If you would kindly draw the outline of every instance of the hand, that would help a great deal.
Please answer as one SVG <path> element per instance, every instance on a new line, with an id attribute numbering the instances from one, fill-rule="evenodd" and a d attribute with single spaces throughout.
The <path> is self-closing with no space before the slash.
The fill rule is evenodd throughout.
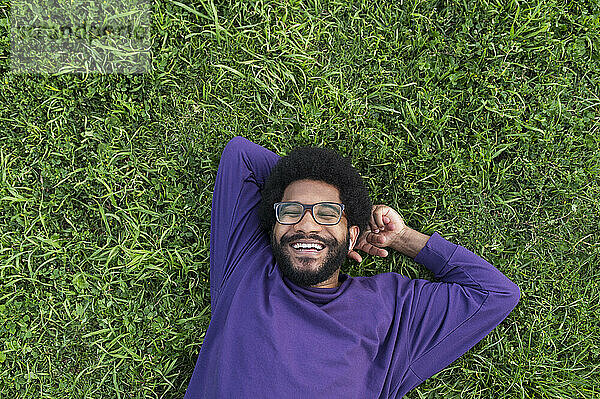
<path id="1" fill-rule="evenodd" d="M 359 239 L 353 250 L 349 252 L 348 257 L 358 262 L 362 262 L 362 256 L 355 250 L 360 250 L 374 256 L 387 257 L 388 251 L 382 248 L 392 246 L 398 242 L 404 233 L 409 229 L 396 211 L 390 207 L 385 205 L 374 205 L 372 209 L 371 218 L 369 225 L 369 229 L 362 234 Z"/>

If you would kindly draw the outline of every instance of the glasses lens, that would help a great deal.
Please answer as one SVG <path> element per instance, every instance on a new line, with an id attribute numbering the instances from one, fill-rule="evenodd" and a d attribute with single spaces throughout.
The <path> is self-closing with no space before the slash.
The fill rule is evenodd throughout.
<path id="1" fill-rule="evenodd" d="M 302 205 L 293 203 L 281 203 L 277 208 L 277 218 L 280 224 L 293 224 L 299 221 L 302 215 L 303 208 Z"/>
<path id="2" fill-rule="evenodd" d="M 338 223 L 341 217 L 342 209 L 340 205 L 335 203 L 322 203 L 314 206 L 313 210 L 316 221 L 321 224 L 328 225 L 333 225 Z"/>

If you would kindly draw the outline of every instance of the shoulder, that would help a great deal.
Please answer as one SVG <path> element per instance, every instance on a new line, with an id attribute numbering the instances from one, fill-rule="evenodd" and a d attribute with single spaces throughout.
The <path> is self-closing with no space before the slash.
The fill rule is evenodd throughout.
<path id="1" fill-rule="evenodd" d="M 361 276 L 357 277 L 353 277 L 353 282 L 361 286 L 362 289 L 369 290 L 375 292 L 383 293 L 388 292 L 394 294 L 401 290 L 405 289 L 415 281 L 396 272 L 387 272 L 367 277 Z"/>

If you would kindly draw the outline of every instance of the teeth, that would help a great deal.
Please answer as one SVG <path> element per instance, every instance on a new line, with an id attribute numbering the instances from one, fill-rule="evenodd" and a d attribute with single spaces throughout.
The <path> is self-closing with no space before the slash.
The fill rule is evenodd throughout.
<path id="1" fill-rule="evenodd" d="M 296 243 L 291 246 L 295 249 L 315 249 L 319 250 L 323 249 L 323 245 L 314 243 Z"/>

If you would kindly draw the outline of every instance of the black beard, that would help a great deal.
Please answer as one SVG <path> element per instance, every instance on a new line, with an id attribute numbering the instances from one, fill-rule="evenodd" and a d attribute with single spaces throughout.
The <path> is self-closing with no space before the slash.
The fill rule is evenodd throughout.
<path id="1" fill-rule="evenodd" d="M 271 245 L 274 257 L 283 275 L 293 283 L 299 286 L 314 286 L 329 279 L 342 265 L 347 255 L 349 247 L 349 235 L 347 232 L 345 240 L 341 243 L 334 238 L 326 239 L 316 235 L 305 236 L 301 234 L 297 234 L 289 237 L 283 236 L 278 243 L 273 234 L 271 234 Z M 290 243 L 300 239 L 308 239 L 322 242 L 323 244 L 327 245 L 328 253 L 322 264 L 318 267 L 316 271 L 311 271 L 306 269 L 300 270 L 294 267 L 290 255 L 284 250 Z M 303 258 L 300 258 L 300 262 L 303 262 Z M 311 261 L 306 258 L 307 263 Z"/>

